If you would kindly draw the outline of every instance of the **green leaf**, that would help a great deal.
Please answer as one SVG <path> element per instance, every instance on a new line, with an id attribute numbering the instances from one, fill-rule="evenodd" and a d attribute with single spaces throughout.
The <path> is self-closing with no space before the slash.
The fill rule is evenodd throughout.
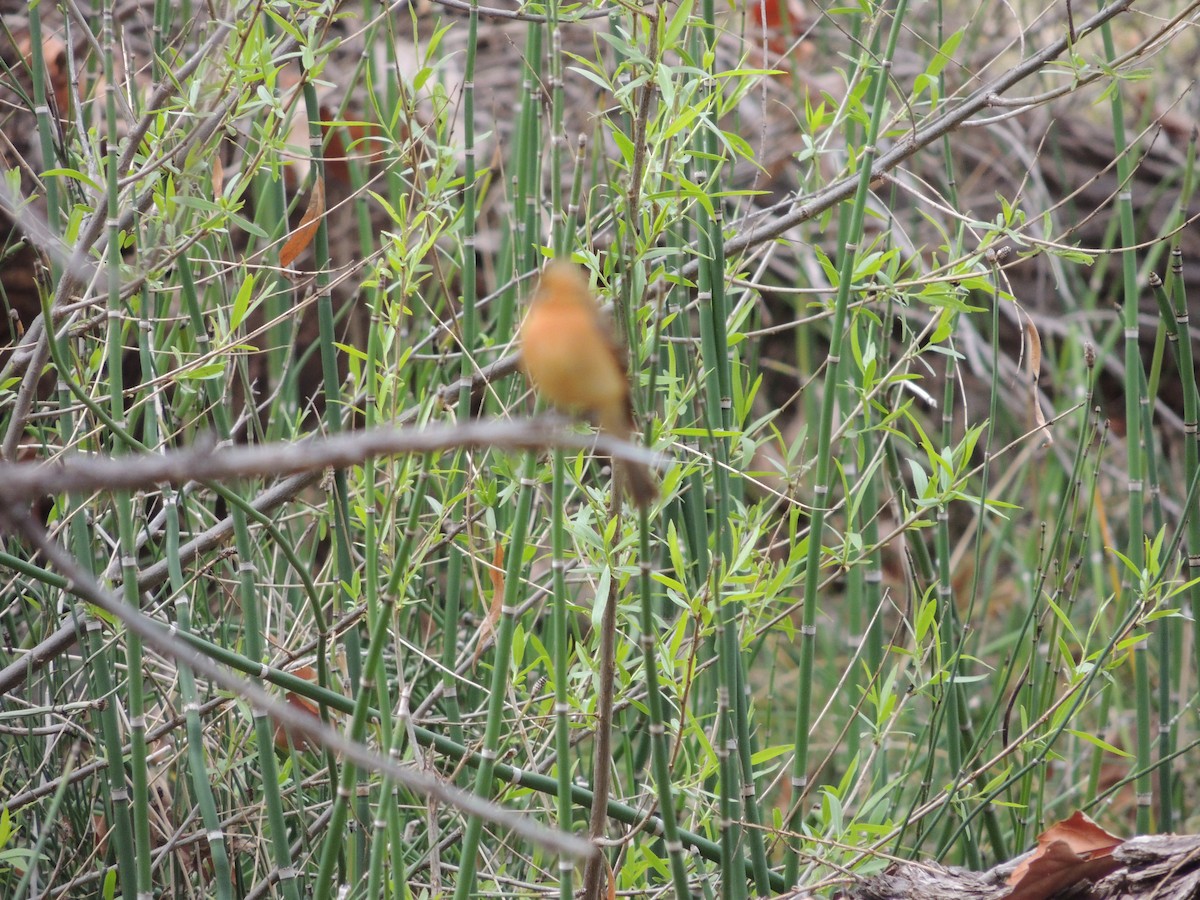
<path id="1" fill-rule="evenodd" d="M 923 498 L 927 496 L 929 485 L 929 480 L 928 476 L 924 470 L 916 460 L 910 459 L 908 461 L 912 475 L 915 493 L 918 498 Z"/>
<path id="2" fill-rule="evenodd" d="M 177 372 L 175 378 L 180 381 L 195 381 L 223 377 L 225 373 L 225 359 L 220 359 L 214 362 Z"/>
<path id="3" fill-rule="evenodd" d="M 686 586 L 681 582 L 661 572 L 652 572 L 651 575 L 652 580 L 668 588 L 675 590 L 682 594 L 687 594 Z"/>
<path id="4" fill-rule="evenodd" d="M 248 273 L 244 279 L 235 296 L 231 313 L 230 326 L 231 331 L 238 329 L 246 317 L 250 309 L 250 299 L 255 281 L 254 273 Z"/>
<path id="5" fill-rule="evenodd" d="M 1116 747 L 1097 736 L 1090 733 L 1068 728 L 1066 732 L 1102 750 L 1128 759 L 1132 759 L 1133 755 Z"/>
<path id="6" fill-rule="evenodd" d="M 610 132 L 613 139 L 621 153 L 627 166 L 632 168 L 636 153 L 635 147 L 631 139 L 618 129 L 614 128 Z"/>
<path id="7" fill-rule="evenodd" d="M 955 53 L 965 34 L 965 29 L 960 29 L 952 34 L 944 41 L 926 70 L 926 74 L 933 77 L 939 76 L 953 58 Z"/>
<path id="8" fill-rule="evenodd" d="M 339 342 L 334 342 L 334 346 L 341 350 L 348 355 L 364 362 L 368 360 L 367 353 L 355 346 Z"/>
<path id="9" fill-rule="evenodd" d="M 609 599 L 609 585 L 611 581 L 612 572 L 610 567 L 605 566 L 601 571 L 597 580 L 595 598 L 591 612 L 591 619 L 592 627 L 598 631 L 601 627 L 604 616 L 604 612 Z"/>
<path id="10" fill-rule="evenodd" d="M 751 755 L 751 765 L 757 766 L 783 755 L 794 752 L 795 747 L 792 743 L 765 748 Z"/>
<path id="11" fill-rule="evenodd" d="M 43 177 L 54 176 L 60 176 L 73 179 L 81 182 L 89 186 L 98 193 L 104 193 L 104 188 L 94 180 L 79 170 L 71 168 L 53 168 L 42 173 Z"/>
<path id="12" fill-rule="evenodd" d="M 662 34 L 660 47 L 664 49 L 671 48 L 676 44 L 681 33 L 688 23 L 693 9 L 694 0 L 681 0 L 676 7 L 674 12 Z"/>
<path id="13" fill-rule="evenodd" d="M 919 606 L 914 628 L 917 642 L 923 642 L 936 618 L 937 608 L 937 602 L 935 597 L 930 597 Z"/>
<path id="14" fill-rule="evenodd" d="M 586 68 L 574 66 L 569 66 L 568 70 L 574 72 L 592 82 L 602 89 L 606 94 L 612 93 L 612 86 L 607 79 L 596 73 Z"/>

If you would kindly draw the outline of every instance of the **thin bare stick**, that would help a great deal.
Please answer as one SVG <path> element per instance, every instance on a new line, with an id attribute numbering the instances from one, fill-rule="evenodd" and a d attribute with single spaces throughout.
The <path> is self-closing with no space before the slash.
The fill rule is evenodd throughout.
<path id="1" fill-rule="evenodd" d="M 612 760 L 612 723 L 614 699 L 617 592 L 617 578 L 612 578 L 601 621 L 599 678 L 596 718 L 592 785 L 593 795 L 589 824 L 589 835 L 593 841 L 600 842 L 605 838 L 608 818 L 607 809 L 610 791 Z M 583 900 L 601 900 L 607 866 L 603 854 L 599 852 L 589 860 L 585 869 L 583 888 Z M 621 503 L 618 496 L 615 503 Z"/>

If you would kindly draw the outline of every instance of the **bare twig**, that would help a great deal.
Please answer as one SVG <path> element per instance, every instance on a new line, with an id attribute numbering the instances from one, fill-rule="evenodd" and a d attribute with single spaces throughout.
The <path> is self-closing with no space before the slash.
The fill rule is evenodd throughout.
<path id="1" fill-rule="evenodd" d="M 300 442 L 281 442 L 216 450 L 193 448 L 161 454 L 60 458 L 52 462 L 0 463 L 0 501 L 10 504 L 28 502 L 42 495 L 103 490 L 148 490 L 163 484 L 178 486 L 194 481 L 219 482 L 243 478 L 318 472 L 329 467 L 346 468 L 376 456 L 421 453 L 464 447 L 491 447 L 513 450 L 557 447 L 579 449 L 593 446 L 605 454 L 652 464 L 658 459 L 652 452 L 604 434 L 588 436 L 563 428 L 563 419 L 544 418 L 516 420 L 485 420 L 447 426 L 420 428 L 381 428 L 317 438 Z"/>
<path id="2" fill-rule="evenodd" d="M 616 579 L 611 579 L 600 626 L 600 652 L 593 766 L 593 799 L 589 823 L 589 836 L 596 842 L 604 841 L 609 817 L 607 807 L 611 789 L 612 751 L 612 729 L 615 683 L 615 656 L 617 621 L 616 612 L 618 601 Z M 598 853 L 586 863 L 582 893 L 584 900 L 600 900 L 608 867 L 602 854 Z M 621 501 L 614 495 L 614 505 Z"/>

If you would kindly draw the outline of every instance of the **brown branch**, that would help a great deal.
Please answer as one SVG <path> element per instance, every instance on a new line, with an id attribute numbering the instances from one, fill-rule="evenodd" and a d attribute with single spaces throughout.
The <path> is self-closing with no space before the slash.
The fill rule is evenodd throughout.
<path id="1" fill-rule="evenodd" d="M 281 442 L 214 450 L 191 448 L 159 454 L 136 454 L 106 457 L 69 456 L 52 461 L 0 463 L 0 501 L 11 505 L 28 502 L 48 494 L 149 490 L 158 485 L 180 486 L 192 482 L 221 482 L 245 478 L 318 473 L 327 468 L 346 468 L 379 456 L 415 454 L 470 447 L 491 447 L 512 450 L 551 448 L 585 449 L 592 446 L 606 454 L 653 464 L 656 455 L 606 434 L 588 436 L 563 428 L 563 420 L 544 417 L 536 419 L 504 420 L 482 420 L 461 424 L 420 428 L 386 427 L 316 438 L 298 442 Z"/>
<path id="2" fill-rule="evenodd" d="M 73 646 L 77 639 L 77 628 L 83 623 L 70 614 L 59 628 L 0 671 L 0 694 L 11 692 L 26 682 L 30 675 Z M 250 510 L 263 516 L 292 499 L 320 479 L 322 470 L 312 470 L 291 476 L 265 490 L 250 503 Z M 517 369 L 518 355 L 513 354 L 480 368 L 468 378 L 457 380 L 439 389 L 439 397 L 444 403 L 457 396 L 463 385 L 473 388 L 511 375 Z M 178 557 L 181 565 L 187 565 L 228 539 L 233 531 L 233 518 L 231 514 L 179 547 Z M 169 576 L 169 561 L 163 558 L 141 570 L 138 575 L 138 591 L 148 591 L 164 582 Z M 409 410 L 397 417 L 400 424 L 416 421 L 418 410 Z"/>
<path id="3" fill-rule="evenodd" d="M 1075 886 L 1060 893 L 1100 900 L 1183 900 L 1194 896 L 1200 881 L 1200 836 L 1147 835 L 1129 839 L 1113 852 L 1112 858 L 1121 868 L 1097 880 L 1081 877 Z M 849 892 L 854 900 L 1001 900 L 1014 890 L 1008 882 L 1017 862 L 1031 854 L 1026 854 L 983 873 L 935 864 L 912 862 L 894 863 L 882 873 L 867 879 Z"/>
<path id="4" fill-rule="evenodd" d="M 0 671 L 0 694 L 11 692 L 27 681 L 30 674 L 73 646 L 77 639 L 77 621 L 70 615 L 60 627 Z M 21 464 L 18 471 L 0 473 L 0 497 L 32 499 L 45 493 L 65 490 L 64 481 L 52 476 L 59 464 Z M 263 515 L 288 502 L 320 479 L 324 469 L 335 462 L 318 462 L 264 490 L 249 505 L 254 512 Z M 115 460 L 83 460 L 68 465 L 96 466 L 95 476 L 115 465 L 128 470 L 141 472 L 138 487 L 152 486 L 155 482 L 142 465 L 167 458 L 166 468 L 176 467 L 175 457 L 203 457 L 216 470 L 221 464 L 212 462 L 218 454 L 198 454 L 193 450 L 162 457 L 120 457 Z M 233 519 L 230 515 L 179 547 L 179 564 L 187 565 L 228 539 L 233 531 Z M 539 443 L 531 437 L 523 446 L 590 446 L 592 439 L 566 433 L 543 420 L 535 424 L 543 435 L 555 435 L 548 443 Z M 515 371 L 518 357 L 512 354 L 480 369 L 468 382 L 472 386 L 505 377 Z M 597 449 L 614 455 L 634 457 L 653 463 L 644 449 L 600 435 L 593 441 Z M 161 559 L 141 569 L 137 577 L 139 591 L 148 591 L 163 583 L 168 576 L 168 560 Z M 18 488 L 12 479 L 26 478 L 51 479 L 52 487 L 38 490 Z M 315 438 L 295 445 L 264 445 L 253 449 L 269 454 L 280 452 L 269 448 L 307 448 L 328 439 Z M 441 397 L 456 397 L 462 384 L 460 380 L 440 388 Z M 189 484 L 200 477 L 195 461 L 183 465 Z M 278 464 L 278 456 L 266 474 L 277 475 L 287 471 Z M 397 429 L 382 429 L 385 442 L 389 431 L 394 435 L 419 433 Z M 87 489 L 112 489 L 115 485 L 93 483 Z M 402 421 L 415 419 L 414 412 L 400 416 Z M 26 470 L 42 469 L 41 474 L 19 474 Z M 506 423 L 521 428 L 530 433 L 528 424 Z M 357 434 L 343 435 L 352 446 Z M 461 433 L 464 425 L 442 431 Z M 460 441 L 447 446 L 463 446 L 470 441 Z M 415 448 L 406 452 L 425 452 Z M 499 437 L 493 430 L 489 436 Z"/>
<path id="5" fill-rule="evenodd" d="M 606 836 L 613 758 L 612 749 L 612 730 L 615 683 L 615 656 L 618 600 L 617 579 L 611 579 L 600 626 L 600 652 L 592 782 L 593 798 L 589 820 L 589 835 L 593 841 L 602 842 Z M 610 871 L 603 853 L 598 853 L 588 861 L 585 868 L 582 900 L 601 900 L 605 876 Z M 614 495 L 613 502 L 619 505 L 621 499 Z"/>

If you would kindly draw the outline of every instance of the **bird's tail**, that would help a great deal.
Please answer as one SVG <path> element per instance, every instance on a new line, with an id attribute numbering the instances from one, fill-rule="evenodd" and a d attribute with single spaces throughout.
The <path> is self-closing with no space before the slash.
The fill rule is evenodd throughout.
<path id="1" fill-rule="evenodd" d="M 657 498 L 659 493 L 657 481 L 649 467 L 642 463 L 621 459 L 613 459 L 614 488 L 626 493 L 634 504 L 640 509 L 646 508 Z M 622 410 L 619 416 L 601 416 L 600 426 L 601 430 L 628 442 L 635 435 L 632 410 Z"/>
<path id="2" fill-rule="evenodd" d="M 627 493 L 633 503 L 640 509 L 648 507 L 658 496 L 658 486 L 655 478 L 646 465 L 626 460 L 615 461 L 614 470 L 614 478 L 619 484 L 619 488 Z"/>

